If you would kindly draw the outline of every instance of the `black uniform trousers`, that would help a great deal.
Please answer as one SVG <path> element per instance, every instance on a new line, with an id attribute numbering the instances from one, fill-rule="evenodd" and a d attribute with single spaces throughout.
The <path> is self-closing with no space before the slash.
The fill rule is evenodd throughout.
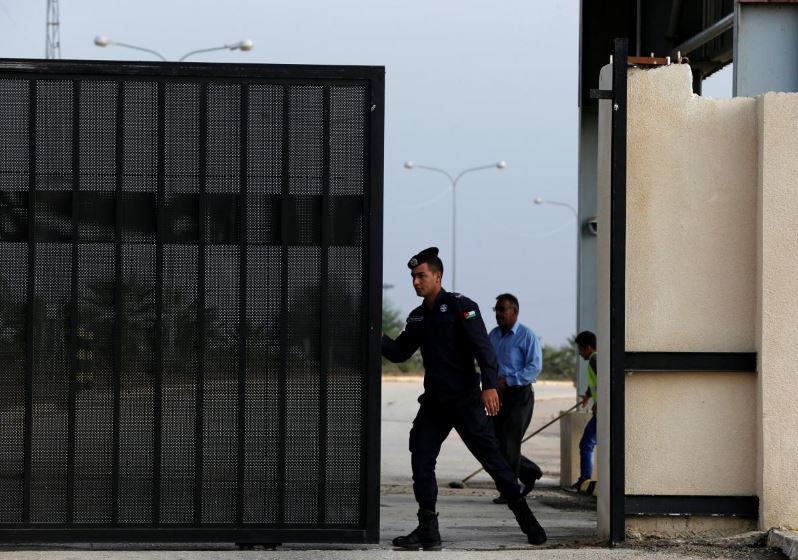
<path id="1" fill-rule="evenodd" d="M 458 399 L 438 400 L 423 394 L 419 401 L 421 405 L 410 432 L 410 447 L 415 497 L 421 508 L 434 510 L 438 492 L 435 471 L 436 462 L 443 442 L 454 427 L 469 450 L 493 479 L 500 494 L 512 499 L 521 495 L 516 476 L 499 450 L 492 423 L 486 413 L 478 392 Z"/>
<path id="2" fill-rule="evenodd" d="M 529 384 L 524 386 L 507 386 L 501 395 L 501 407 L 498 415 L 494 417 L 494 424 L 500 451 L 517 477 L 523 484 L 531 484 L 542 476 L 542 471 L 538 465 L 521 454 L 521 442 L 532 419 L 534 407 L 534 392 Z"/>

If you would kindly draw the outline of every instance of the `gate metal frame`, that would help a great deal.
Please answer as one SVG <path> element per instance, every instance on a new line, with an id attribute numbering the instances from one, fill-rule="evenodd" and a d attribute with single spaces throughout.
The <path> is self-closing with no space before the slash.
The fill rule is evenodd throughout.
<path id="1" fill-rule="evenodd" d="M 0 525 L 0 542 L 226 542 L 249 543 L 312 542 L 379 542 L 381 320 L 384 98 L 384 67 L 340 66 L 57 61 L 0 59 L 0 77 L 31 82 L 31 105 L 29 109 L 29 139 L 36 133 L 36 80 L 102 79 L 108 81 L 143 80 L 159 83 L 158 120 L 163 124 L 164 110 L 163 95 L 166 82 L 190 81 L 202 84 L 225 82 L 242 84 L 242 107 L 248 102 L 247 84 L 365 85 L 366 91 L 364 153 L 366 174 L 363 201 L 365 269 L 363 301 L 366 317 L 361 319 L 361 335 L 364 341 L 361 362 L 366 373 L 363 389 L 362 468 L 364 493 L 360 505 L 361 525 L 324 526 L 324 499 L 319 499 L 319 524 L 245 525 L 242 514 L 244 434 L 242 429 L 244 396 L 243 384 L 238 383 L 238 479 L 236 521 L 232 524 L 201 524 L 202 461 L 202 417 L 196 415 L 198 452 L 196 458 L 194 525 L 163 524 L 158 522 L 158 487 L 160 442 L 156 434 L 153 444 L 153 523 L 144 526 L 123 524 L 118 521 L 120 378 L 120 328 L 113 328 L 113 395 L 112 524 L 75 523 L 72 517 L 74 486 L 76 358 L 71 356 L 69 387 L 69 429 L 66 523 L 30 523 L 33 413 L 34 316 L 35 240 L 36 144 L 29 140 L 28 239 L 28 289 L 26 318 L 23 522 Z M 163 241 L 164 153 L 163 126 L 159 127 L 158 151 L 157 277 L 162 286 Z M 115 250 L 115 273 L 120 276 L 121 227 L 118 219 L 122 212 L 121 141 L 116 143 Z M 239 381 L 243 380 L 245 359 L 246 275 L 241 273 L 239 297 Z M 246 247 L 245 195 L 246 191 L 246 128 L 242 124 L 239 242 Z M 76 310 L 78 222 L 73 218 L 72 244 L 72 304 Z M 207 149 L 200 139 L 199 211 L 206 205 L 204 167 Z M 207 135 L 207 114 L 202 109 L 208 101 L 206 92 L 200 99 L 200 136 Z M 79 191 L 79 150 L 73 149 L 73 193 Z M 197 358 L 197 411 L 201 404 L 203 359 Z M 320 326 L 322 349 L 328 340 L 327 317 L 322 304 Z M 197 304 L 197 337 L 204 336 L 204 305 Z M 286 213 L 288 161 L 283 157 L 283 209 Z M 329 218 L 323 217 L 321 250 L 329 244 Z M 160 425 L 160 391 L 155 391 L 154 424 Z M 324 154 L 327 173 L 323 198 L 327 199 L 329 183 L 329 143 Z M 322 270 L 321 282 L 322 300 L 328 293 L 327 270 Z M 156 330 L 160 327 L 162 300 L 156 297 Z M 118 95 L 116 128 L 120 131 L 122 95 Z M 115 283 L 115 305 L 118 314 L 120 303 L 120 282 Z M 203 297 L 203 273 L 197 278 L 198 299 Z M 155 337 L 155 357 L 163 356 L 159 336 Z M 72 349 L 76 348 L 75 312 L 72 317 Z M 281 458 L 285 458 L 285 427 L 282 421 Z M 198 248 L 204 244 L 202 233 L 204 220 L 199 220 Z M 162 360 L 156 359 L 156 383 L 160 383 Z M 282 309 L 287 309 L 287 287 L 283 283 Z M 241 266 L 246 272 L 246 251 L 241 252 Z M 79 88 L 75 89 L 74 113 L 77 113 Z M 73 196 L 73 217 L 78 210 L 78 198 Z M 202 266 L 203 250 L 198 250 L 198 269 Z M 73 126 L 73 135 L 78 136 L 78 125 Z M 322 357 L 320 369 L 324 369 L 326 358 Z M 279 464 L 284 478 L 285 462 Z M 323 476 L 319 482 L 323 496 Z M 322 375 L 320 395 L 325 382 Z M 247 112 L 241 111 L 242 122 Z M 281 220 L 284 233 L 286 220 Z"/>

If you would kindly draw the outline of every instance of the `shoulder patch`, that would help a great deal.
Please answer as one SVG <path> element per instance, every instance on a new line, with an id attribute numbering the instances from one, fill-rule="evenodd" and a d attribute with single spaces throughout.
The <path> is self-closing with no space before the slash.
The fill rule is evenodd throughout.
<path id="1" fill-rule="evenodd" d="M 413 315 L 407 317 L 407 323 L 424 321 L 422 320 L 424 319 L 423 315 L 421 316 L 411 316 Z"/>
<path id="2" fill-rule="evenodd" d="M 476 317 L 477 315 L 476 311 L 471 310 L 473 311 L 467 311 L 463 312 L 463 315 L 464 319 L 471 319 Z"/>

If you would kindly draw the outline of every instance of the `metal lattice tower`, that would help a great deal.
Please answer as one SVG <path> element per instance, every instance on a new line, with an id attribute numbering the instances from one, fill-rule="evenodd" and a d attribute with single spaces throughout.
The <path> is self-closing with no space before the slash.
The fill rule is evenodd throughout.
<path id="1" fill-rule="evenodd" d="M 46 48 L 45 59 L 61 59 L 60 36 L 60 24 L 58 0 L 47 0 L 46 42 Z"/>

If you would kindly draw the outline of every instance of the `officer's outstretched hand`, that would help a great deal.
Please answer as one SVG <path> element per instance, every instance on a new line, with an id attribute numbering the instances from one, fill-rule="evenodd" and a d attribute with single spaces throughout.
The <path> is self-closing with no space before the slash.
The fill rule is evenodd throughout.
<path id="1" fill-rule="evenodd" d="M 486 389 L 482 391 L 481 398 L 486 410 L 488 416 L 497 416 L 500 406 L 500 402 L 496 389 Z"/>

